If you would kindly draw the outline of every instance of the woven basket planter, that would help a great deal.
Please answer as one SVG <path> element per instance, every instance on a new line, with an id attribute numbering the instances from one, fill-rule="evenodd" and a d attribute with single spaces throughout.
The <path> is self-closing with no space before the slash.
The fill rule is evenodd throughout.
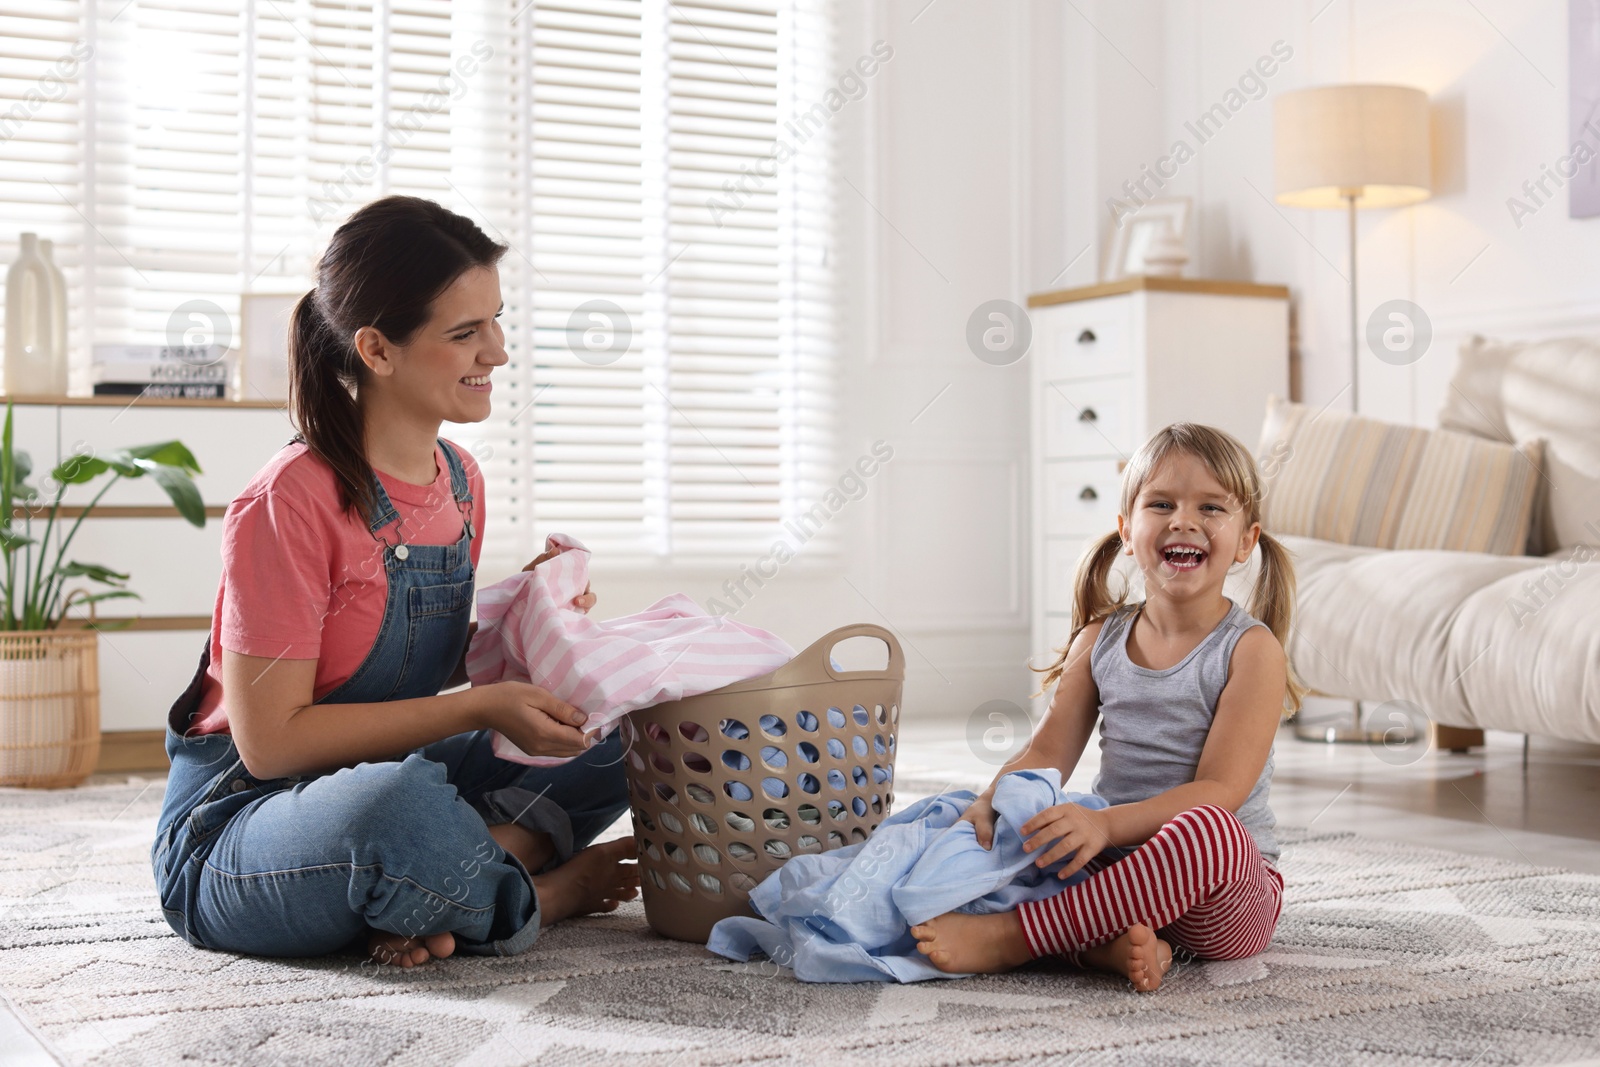
<path id="1" fill-rule="evenodd" d="M 0 787 L 61 788 L 79 785 L 91 775 L 99 759 L 100 727 L 98 680 L 98 631 L 88 629 L 0 631 Z"/>

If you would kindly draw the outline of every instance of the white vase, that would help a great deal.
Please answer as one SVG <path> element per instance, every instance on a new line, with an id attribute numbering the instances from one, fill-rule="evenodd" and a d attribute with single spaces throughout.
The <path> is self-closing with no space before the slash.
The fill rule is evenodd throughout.
<path id="1" fill-rule="evenodd" d="M 52 393 L 55 384 L 53 307 L 50 296 L 52 282 L 49 268 L 39 253 L 36 233 L 23 233 L 18 257 L 7 272 L 5 336 L 4 390 L 7 395 Z"/>
<path id="2" fill-rule="evenodd" d="M 64 274 L 54 260 L 53 240 L 41 239 L 39 243 L 41 255 L 49 271 L 52 283 L 50 291 L 52 306 L 52 319 L 54 348 L 53 355 L 55 370 L 53 393 L 63 395 L 67 394 L 69 383 L 69 360 L 67 286 Z"/>

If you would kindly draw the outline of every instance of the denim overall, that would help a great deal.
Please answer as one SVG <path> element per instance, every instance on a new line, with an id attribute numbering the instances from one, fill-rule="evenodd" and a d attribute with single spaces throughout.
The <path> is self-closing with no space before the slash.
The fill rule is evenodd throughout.
<path id="1" fill-rule="evenodd" d="M 530 876 L 562 864 L 612 823 L 628 804 L 619 732 L 564 765 L 539 769 L 494 757 L 488 729 L 457 734 L 385 760 L 314 774 L 262 779 L 248 773 L 228 733 L 186 737 L 209 663 L 209 633 L 194 677 L 168 713 L 165 747 L 171 766 L 151 857 L 164 917 L 173 930 L 198 947 L 267 956 L 319 956 L 363 942 L 369 926 L 407 936 L 452 931 L 460 954 L 509 956 L 529 948 L 540 930 L 540 909 Z M 387 603 L 374 644 L 354 674 L 315 703 L 375 703 L 435 695 L 451 676 L 466 646 L 473 593 L 471 496 L 463 465 L 453 448 L 441 439 L 456 504 L 464 514 L 463 533 L 453 545 L 411 545 L 378 533 L 400 519 L 378 477 L 372 476 L 375 504 L 368 530 L 381 545 L 387 581 Z M 487 833 L 488 825 L 511 822 L 551 835 L 557 854 L 538 872 L 531 872 Z"/>

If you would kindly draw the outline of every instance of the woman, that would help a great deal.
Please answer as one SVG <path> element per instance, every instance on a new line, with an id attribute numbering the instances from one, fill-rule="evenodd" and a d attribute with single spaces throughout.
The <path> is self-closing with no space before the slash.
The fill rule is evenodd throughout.
<path id="1" fill-rule="evenodd" d="M 312 956 L 344 949 L 363 937 L 373 959 L 408 967 L 453 953 L 509 955 L 528 949 L 542 927 L 576 914 L 612 910 L 639 891 L 634 838 L 589 845 L 628 805 L 618 734 L 601 743 L 581 731 L 586 716 L 537 686 L 509 681 L 440 695 L 466 681 L 464 661 L 484 510 L 482 475 L 471 458 L 437 434 L 442 421 L 479 422 L 490 415 L 491 370 L 506 362 L 497 264 L 505 250 L 469 220 L 424 199 L 395 196 L 369 203 L 338 228 L 318 265 L 316 288 L 298 301 L 290 329 L 291 408 L 301 430 L 231 503 L 224 521 L 223 571 L 209 637 L 190 685 L 169 711 L 165 747 L 172 764 L 151 856 L 164 914 L 174 930 L 199 947 L 273 956 Z M 536 769 L 494 757 L 490 730 L 500 730 L 527 753 L 578 757 L 560 766 Z M 573 606 L 587 611 L 595 599 L 587 589 Z"/>

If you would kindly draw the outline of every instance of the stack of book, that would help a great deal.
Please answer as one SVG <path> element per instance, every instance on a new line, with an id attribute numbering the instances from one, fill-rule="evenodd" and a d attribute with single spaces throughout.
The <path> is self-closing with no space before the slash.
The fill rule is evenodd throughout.
<path id="1" fill-rule="evenodd" d="M 218 345 L 108 345 L 98 344 L 93 347 L 92 380 L 93 394 L 97 396 L 144 396 L 163 399 L 230 399 L 235 353 Z"/>

